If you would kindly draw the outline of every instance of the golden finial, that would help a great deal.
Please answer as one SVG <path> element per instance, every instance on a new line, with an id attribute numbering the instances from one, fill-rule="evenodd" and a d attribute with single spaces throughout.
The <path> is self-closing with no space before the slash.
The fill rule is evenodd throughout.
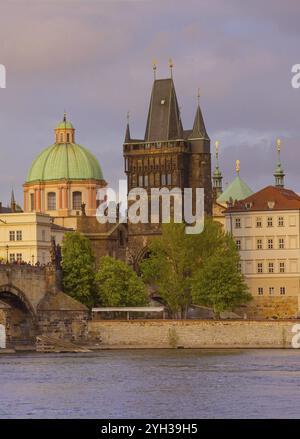
<path id="1" fill-rule="evenodd" d="M 218 151 L 220 142 L 218 140 L 215 142 L 215 146 L 216 152 L 218 155 Z"/>
<path id="2" fill-rule="evenodd" d="M 236 162 L 236 171 L 238 175 L 240 171 L 240 160 L 237 159 Z"/>
<path id="3" fill-rule="evenodd" d="M 276 142 L 277 144 L 277 148 L 278 152 L 280 152 L 281 146 L 281 140 L 279 139 L 278 138 Z"/>
<path id="4" fill-rule="evenodd" d="M 172 79 L 172 74 L 173 68 L 174 64 L 173 66 L 173 61 L 171 57 L 169 59 L 169 65 L 171 77 Z"/>
<path id="5" fill-rule="evenodd" d="M 157 60 L 154 58 L 152 61 L 152 66 L 153 70 L 154 80 L 156 80 L 156 76 L 157 64 Z"/>

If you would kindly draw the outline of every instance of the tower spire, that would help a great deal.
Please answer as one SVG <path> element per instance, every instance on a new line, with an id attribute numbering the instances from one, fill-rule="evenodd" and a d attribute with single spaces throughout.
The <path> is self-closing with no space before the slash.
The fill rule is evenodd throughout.
<path id="1" fill-rule="evenodd" d="M 223 190 L 222 189 L 222 174 L 219 168 L 219 146 L 220 142 L 217 140 L 215 143 L 215 168 L 213 174 L 213 191 L 214 199 L 217 199 L 221 194 Z"/>
<path id="2" fill-rule="evenodd" d="M 128 111 L 126 115 L 127 121 L 125 137 L 125 143 L 129 142 L 131 140 L 130 133 L 129 120 L 130 122 L 130 112 Z"/>
<path id="3" fill-rule="evenodd" d="M 14 194 L 14 190 L 12 187 L 11 196 L 11 200 L 10 204 L 11 210 L 13 213 L 16 212 L 16 203 Z"/>
<path id="4" fill-rule="evenodd" d="M 189 137 L 191 139 L 204 139 L 202 138 L 208 139 L 208 134 L 207 134 L 202 114 L 200 106 L 200 88 L 198 88 L 197 97 L 197 107 L 192 132 Z"/>
<path id="5" fill-rule="evenodd" d="M 277 162 L 277 166 L 276 166 L 274 174 L 273 174 L 275 178 L 275 186 L 278 187 L 284 187 L 284 176 L 285 176 L 284 172 L 282 168 L 281 161 L 280 152 L 281 154 L 281 140 L 279 139 L 278 138 L 276 142 L 277 146 L 277 156 L 278 154 Z"/>

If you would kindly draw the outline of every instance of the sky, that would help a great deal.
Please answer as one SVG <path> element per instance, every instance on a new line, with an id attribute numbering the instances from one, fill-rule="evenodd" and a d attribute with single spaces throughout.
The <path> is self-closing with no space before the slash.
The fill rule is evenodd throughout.
<path id="1" fill-rule="evenodd" d="M 278 136 L 282 141 L 282 162 L 286 177 L 286 186 L 300 193 L 300 89 L 291 88 L 292 66 L 300 63 L 300 0 L 225 0 L 105 0 L 0 0 L 0 63 L 6 67 L 6 89 L 0 89 L 0 201 L 7 204 L 13 186 L 18 203 L 22 204 L 22 187 L 31 164 L 38 153 L 54 141 L 53 130 L 65 110 L 76 129 L 76 141 L 91 150 L 100 162 L 106 180 L 111 187 L 116 187 L 118 180 L 124 178 L 122 152 L 126 121 L 126 112 L 130 112 L 131 135 L 143 138 L 153 78 L 152 59 L 157 59 L 157 78 L 169 77 L 168 59 L 172 57 L 174 65 L 173 75 L 184 127 L 188 129 L 192 127 L 199 88 L 201 106 L 207 130 L 212 142 L 212 153 L 215 140 L 220 140 L 220 165 L 224 178 L 224 186 L 234 178 L 236 158 L 241 162 L 241 176 L 254 191 L 273 183 L 273 174 L 277 159 L 276 142 Z"/>

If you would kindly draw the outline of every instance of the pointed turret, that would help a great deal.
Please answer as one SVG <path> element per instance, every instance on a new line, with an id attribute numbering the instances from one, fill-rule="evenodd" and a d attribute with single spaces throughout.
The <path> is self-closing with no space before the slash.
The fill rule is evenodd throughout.
<path id="1" fill-rule="evenodd" d="M 124 143 L 126 143 L 130 142 L 131 138 L 130 134 L 129 119 L 130 115 L 128 110 L 127 115 L 127 124 L 126 128 L 125 137 Z"/>
<path id="2" fill-rule="evenodd" d="M 165 79 L 158 79 L 154 80 L 151 96 L 146 129 L 145 136 L 145 141 L 149 142 L 154 141 L 165 141 L 177 139 L 182 139 L 183 135 L 183 131 L 178 103 L 175 90 L 174 83 L 172 78 Z"/>
<path id="3" fill-rule="evenodd" d="M 10 207 L 12 212 L 15 213 L 16 211 L 16 203 L 14 194 L 14 190 L 12 188 L 11 196 Z"/>
<path id="4" fill-rule="evenodd" d="M 280 155 L 281 147 L 281 143 L 280 139 L 277 139 L 277 150 L 278 156 L 277 165 L 274 174 L 273 174 L 275 178 L 275 186 L 278 187 L 284 187 L 284 179 L 285 175 L 284 172 L 282 168 Z"/>
<path id="5" fill-rule="evenodd" d="M 193 127 L 192 132 L 189 137 L 189 139 L 209 139 L 205 126 L 200 106 L 200 94 L 198 89 L 197 102 L 197 106 Z"/>
<path id="6" fill-rule="evenodd" d="M 215 141 L 215 166 L 213 174 L 213 192 L 214 200 L 216 200 L 222 193 L 222 174 L 219 167 L 219 159 L 218 161 L 219 153 L 219 141 Z"/>

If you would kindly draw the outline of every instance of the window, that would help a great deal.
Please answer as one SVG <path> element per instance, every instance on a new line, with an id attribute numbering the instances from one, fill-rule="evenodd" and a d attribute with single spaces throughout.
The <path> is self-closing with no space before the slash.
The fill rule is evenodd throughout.
<path id="1" fill-rule="evenodd" d="M 34 206 L 35 208 L 34 203 L 34 193 L 31 193 L 30 196 L 30 210 L 33 211 L 34 211 Z"/>
<path id="2" fill-rule="evenodd" d="M 22 241 L 22 231 L 18 230 L 20 231 L 16 231 L 16 240 L 18 241 Z"/>
<path id="3" fill-rule="evenodd" d="M 72 195 L 72 202 L 73 210 L 79 210 L 81 209 L 82 199 L 82 193 L 78 191 L 74 191 Z"/>
<path id="4" fill-rule="evenodd" d="M 280 262 L 279 265 L 279 271 L 280 273 L 284 273 L 285 271 L 285 262 Z"/>
<path id="5" fill-rule="evenodd" d="M 270 273 L 274 273 L 274 263 L 273 262 L 269 262 L 268 265 L 268 272 Z"/>
<path id="6" fill-rule="evenodd" d="M 9 234 L 9 240 L 11 241 L 15 241 L 15 231 L 10 231 Z"/>
<path id="7" fill-rule="evenodd" d="M 279 227 L 283 227 L 284 225 L 284 218 L 282 217 L 278 217 L 278 225 Z"/>
<path id="8" fill-rule="evenodd" d="M 170 185 L 168 186 L 172 185 L 172 174 L 167 174 L 167 185 Z"/>
<path id="9" fill-rule="evenodd" d="M 263 287 L 258 287 L 258 295 L 263 295 Z"/>
<path id="10" fill-rule="evenodd" d="M 16 261 L 19 263 L 23 262 L 22 261 L 22 254 L 21 253 L 17 253 L 16 256 Z"/>
<path id="11" fill-rule="evenodd" d="M 148 187 L 149 183 L 148 179 L 148 175 L 145 175 L 144 178 L 144 186 L 147 187 Z"/>
<path id="12" fill-rule="evenodd" d="M 63 134 L 61 132 L 60 139 L 61 144 L 63 141 Z"/>
<path id="13" fill-rule="evenodd" d="M 278 242 L 279 244 L 279 249 L 284 249 L 284 238 L 279 238 Z"/>
<path id="14" fill-rule="evenodd" d="M 263 263 L 257 263 L 257 273 L 263 273 Z"/>
<path id="15" fill-rule="evenodd" d="M 262 239 L 257 239 L 257 249 L 262 249 Z"/>
<path id="16" fill-rule="evenodd" d="M 273 218 L 272 217 L 268 217 L 267 220 L 267 227 L 272 227 L 273 225 Z"/>
<path id="17" fill-rule="evenodd" d="M 12 255 L 12 252 L 9 256 L 9 262 L 11 263 L 15 262 L 15 254 L 13 253 Z"/>
<path id="18" fill-rule="evenodd" d="M 161 177 L 161 183 L 164 187 L 166 184 L 166 174 L 162 174 Z"/>
<path id="19" fill-rule="evenodd" d="M 286 294 L 286 290 L 285 287 L 280 287 L 280 295 L 285 295 Z"/>
<path id="20" fill-rule="evenodd" d="M 273 249 L 273 239 L 268 239 L 268 249 Z"/>
<path id="21" fill-rule="evenodd" d="M 241 222 L 240 218 L 236 218 L 235 221 L 235 228 L 241 228 Z"/>
<path id="22" fill-rule="evenodd" d="M 256 220 L 256 227 L 261 228 L 262 226 L 262 218 L 261 217 L 257 217 Z"/>
<path id="23" fill-rule="evenodd" d="M 138 180 L 138 185 L 139 187 L 143 187 L 143 176 L 141 175 L 139 175 Z"/>
<path id="24" fill-rule="evenodd" d="M 49 211 L 56 210 L 56 193 L 54 192 L 49 192 L 47 195 L 47 201 L 48 209 Z"/>
<path id="25" fill-rule="evenodd" d="M 241 240 L 236 240 L 236 246 L 239 251 L 241 248 Z"/>
<path id="26" fill-rule="evenodd" d="M 69 144 L 70 140 L 70 135 L 71 134 L 67 133 L 67 141 Z"/>
<path id="27" fill-rule="evenodd" d="M 269 287 L 269 295 L 274 295 L 274 287 Z"/>
<path id="28" fill-rule="evenodd" d="M 128 160 L 129 159 L 125 158 L 125 171 L 128 171 L 129 167 L 128 169 Z"/>

